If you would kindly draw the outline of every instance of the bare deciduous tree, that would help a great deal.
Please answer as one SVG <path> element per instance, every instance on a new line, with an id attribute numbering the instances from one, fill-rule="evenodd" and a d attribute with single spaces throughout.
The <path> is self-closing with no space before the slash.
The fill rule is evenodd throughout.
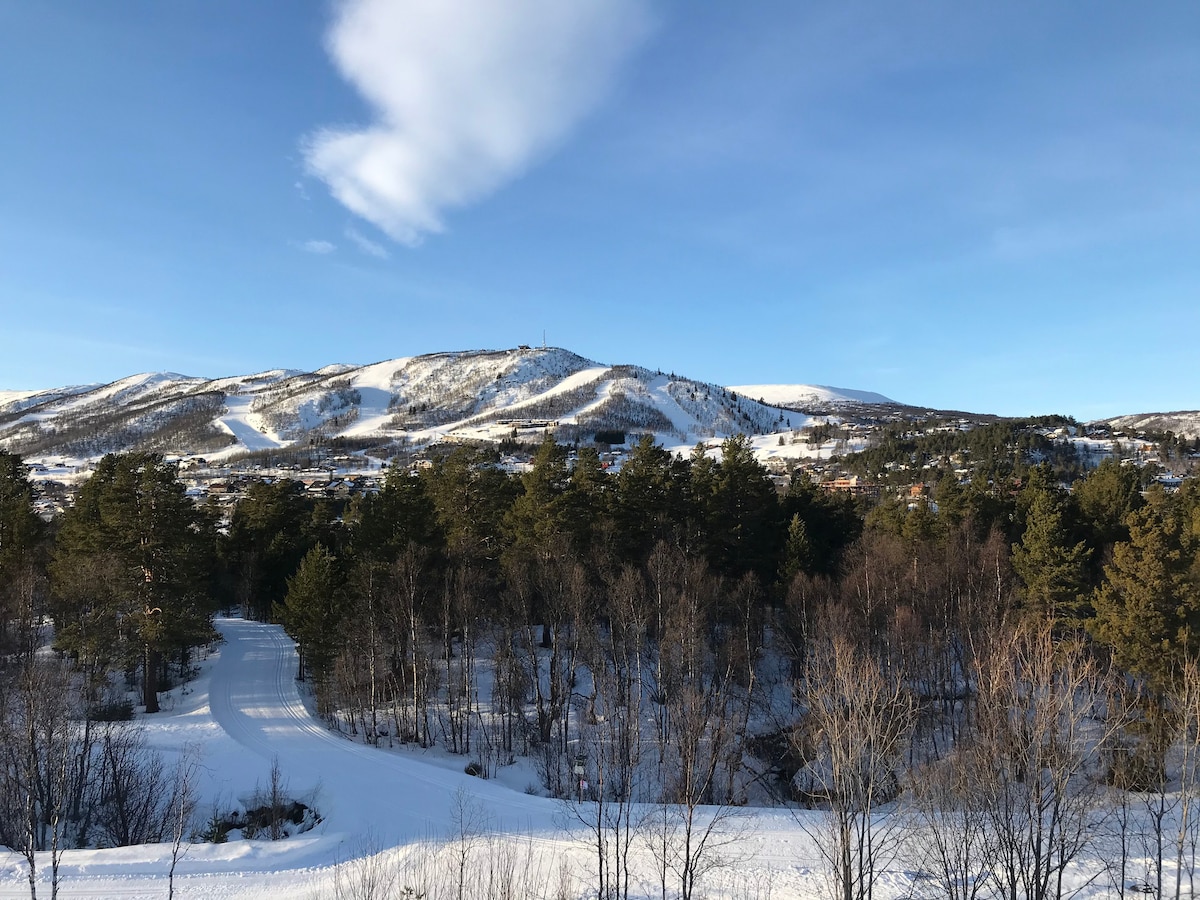
<path id="1" fill-rule="evenodd" d="M 171 859 L 168 874 L 168 900 L 174 899 L 175 875 L 178 864 L 186 854 L 185 840 L 190 833 L 198 804 L 197 780 L 202 752 L 201 745 L 191 744 L 184 747 L 172 774 L 170 795 L 165 806 L 167 814 L 167 834 L 171 841 Z"/>
<path id="2" fill-rule="evenodd" d="M 903 680 L 843 635 L 834 633 L 829 640 L 811 645 L 801 689 L 807 712 L 799 739 L 801 755 L 808 761 L 797 777 L 797 788 L 812 801 L 822 804 L 826 811 L 824 832 L 814 836 L 830 871 L 837 896 L 843 900 L 871 900 L 878 876 L 897 853 L 900 836 L 899 818 L 879 819 L 880 807 L 898 796 L 904 751 L 915 721 L 916 704 Z M 807 818 L 797 818 L 804 829 L 813 830 Z"/>
<path id="3" fill-rule="evenodd" d="M 70 680 L 65 667 L 54 660 L 41 660 L 30 654 L 20 661 L 16 677 L 6 683 L 0 701 L 0 783 L 5 799 L 4 841 L 18 851 L 27 863 L 31 898 L 36 900 L 38 852 L 50 851 L 51 898 L 57 896 L 60 855 L 66 844 L 66 829 L 72 772 L 78 749 L 73 738 Z"/>
<path id="4" fill-rule="evenodd" d="M 986 777 L 981 784 L 997 845 L 997 870 L 1005 895 L 1036 900 L 1058 900 L 1082 890 L 1081 884 L 1069 889 L 1064 877 L 1068 868 L 1094 840 L 1102 814 L 1101 804 L 1105 764 L 1103 749 L 1124 724 L 1107 712 L 1113 687 L 1079 641 L 1058 639 L 1049 627 L 1015 629 L 997 638 L 979 661 L 977 676 L 979 691 L 976 704 L 977 770 Z"/>
<path id="5" fill-rule="evenodd" d="M 962 744 L 946 757 L 921 767 L 912 773 L 910 777 L 912 806 L 909 818 L 911 830 L 905 837 L 904 857 L 917 869 L 930 875 L 947 900 L 976 900 L 991 893 L 992 881 L 991 870 L 996 858 L 997 849 L 980 780 L 979 762 L 968 742 Z"/>

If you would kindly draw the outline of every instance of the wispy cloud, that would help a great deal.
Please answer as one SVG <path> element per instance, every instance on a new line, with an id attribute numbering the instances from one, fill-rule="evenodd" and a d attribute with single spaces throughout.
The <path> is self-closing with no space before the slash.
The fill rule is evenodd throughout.
<path id="1" fill-rule="evenodd" d="M 415 246 L 425 234 L 442 232 L 445 212 L 475 202 L 517 176 L 560 141 L 604 96 L 621 64 L 650 31 L 648 0 L 348 0 L 340 5 L 326 42 L 333 63 L 374 109 L 373 123 L 362 128 L 326 128 L 309 137 L 304 150 L 309 171 L 326 182 L 336 200 L 399 242 Z"/>
<path id="2" fill-rule="evenodd" d="M 344 232 L 346 238 L 358 247 L 363 253 L 379 259 L 388 259 L 390 255 L 386 248 L 376 242 L 369 239 L 352 227 L 347 227 Z"/>
<path id="3" fill-rule="evenodd" d="M 336 246 L 332 243 L 326 240 L 319 240 L 315 239 L 306 241 L 300 244 L 300 248 L 306 252 L 318 255 L 326 255 L 336 251 Z"/>

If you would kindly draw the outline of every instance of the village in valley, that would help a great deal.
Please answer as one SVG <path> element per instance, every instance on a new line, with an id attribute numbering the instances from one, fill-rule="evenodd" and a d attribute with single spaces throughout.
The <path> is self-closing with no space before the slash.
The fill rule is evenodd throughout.
<path id="1" fill-rule="evenodd" d="M 682 457 L 699 451 L 719 456 L 721 442 L 732 434 L 703 437 L 700 427 L 684 435 L 698 438 L 694 444 L 681 444 L 679 432 L 626 431 L 599 418 L 582 433 L 571 415 L 561 419 L 504 416 L 480 423 L 469 421 L 416 433 L 385 431 L 374 441 L 359 428 L 352 439 L 323 428 L 300 432 L 293 440 L 276 437 L 271 446 L 253 450 L 239 443 L 211 457 L 189 451 L 185 436 L 168 446 L 166 454 L 194 502 L 229 512 L 253 484 L 285 479 L 302 483 L 309 498 L 340 504 L 381 489 L 390 468 L 417 472 L 458 447 L 488 449 L 490 465 L 515 476 L 527 470 L 540 442 L 548 435 L 569 445 L 568 463 L 573 464 L 581 445 L 595 449 L 602 468 L 614 474 L 643 433 Z M 793 386 L 792 394 L 803 399 L 795 405 L 778 411 L 801 424 L 783 432 L 749 433 L 756 458 L 780 494 L 786 493 L 796 472 L 827 491 L 844 493 L 871 503 L 886 498 L 917 502 L 932 500 L 935 484 L 949 474 L 964 486 L 974 479 L 978 466 L 969 449 L 946 438 L 1004 421 L 995 415 L 954 413 L 839 397 L 804 397 L 805 386 Z M 1024 462 L 1037 463 L 1047 451 L 1076 457 L 1080 473 L 1107 459 L 1143 470 L 1145 483 L 1155 482 L 1172 491 L 1199 467 L 1200 414 L 1128 415 L 1118 420 L 1081 423 L 1062 417 L 1012 421 L 1008 453 L 1020 455 L 1017 436 L 1026 435 L 1025 446 L 1038 446 Z M 47 520 L 70 507 L 79 483 L 87 477 L 99 456 L 81 458 L 39 454 L 28 458 L 28 472 L 37 491 L 38 511 Z M 914 447 L 938 437 L 943 453 L 924 449 L 887 461 L 869 473 L 857 462 L 863 452 L 900 439 Z M 0 422 L 0 447 L 21 452 L 22 420 L 37 419 L 38 409 L 20 415 L 27 403 L 19 403 Z M 141 445 L 101 443 L 97 449 L 132 449 Z M 523 346 L 510 354 L 524 356 L 536 351 Z M 229 410 L 222 408 L 218 426 L 228 419 Z"/>

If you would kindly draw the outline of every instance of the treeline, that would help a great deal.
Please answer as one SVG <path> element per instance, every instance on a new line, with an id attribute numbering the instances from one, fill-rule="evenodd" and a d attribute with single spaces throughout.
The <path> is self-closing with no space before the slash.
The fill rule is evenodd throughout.
<path id="1" fill-rule="evenodd" d="M 1156 882 L 1193 877 L 1200 792 L 1200 686 L 1192 621 L 1200 610 L 1200 500 L 1193 484 L 1176 494 L 1141 490 L 1138 470 L 1107 462 L 1067 490 L 1049 464 L 1029 468 L 1021 488 L 942 480 L 932 503 L 888 501 L 867 511 L 798 477 L 786 494 L 778 495 L 744 439 L 733 439 L 713 457 L 677 458 L 643 440 L 614 477 L 586 450 L 569 467 L 567 450 L 547 440 L 520 478 L 501 473 L 485 452 L 459 448 L 419 473 L 393 472 L 382 491 L 345 510 L 342 523 L 273 485 L 238 509 L 229 532 L 226 563 L 251 614 L 279 619 L 300 644 L 302 666 L 329 721 L 373 744 L 437 744 L 463 755 L 469 771 L 486 777 L 519 754 L 536 760 L 542 792 L 568 800 L 595 838 L 597 877 L 609 895 L 623 896 L 630 847 L 647 842 L 685 898 L 706 869 L 724 819 L 697 812 L 767 802 L 820 809 L 819 845 L 842 896 L 867 896 L 887 864 L 912 853 L 949 896 L 1063 897 L 1069 872 L 1098 840 L 1119 848 L 1105 877 L 1125 892 L 1135 860 Z"/>
<path id="2" fill-rule="evenodd" d="M 1156 818 L 1158 868 L 1196 849 L 1195 816 L 1200 630 L 1200 492 L 1190 480 L 1177 493 L 1142 489 L 1137 470 L 1108 461 L 1067 489 L 1049 464 L 1030 467 L 1022 484 L 940 481 L 931 501 L 887 501 L 867 510 L 798 476 L 780 495 L 742 437 L 725 441 L 719 460 L 700 453 L 681 459 L 643 439 L 614 476 L 587 447 L 574 458 L 548 438 L 522 476 L 506 475 L 487 451 L 459 447 L 417 473 L 393 469 L 381 491 L 342 506 L 310 499 L 294 481 L 255 484 L 220 532 L 213 514 L 188 502 L 172 468 L 150 454 L 106 457 L 82 489 L 75 507 L 47 530 L 32 516 L 29 486 L 15 457 L 1 456 L 0 551 L 5 679 L 40 665 L 31 636 L 46 614 L 80 689 L 80 717 L 112 701 L 113 675 L 140 674 L 145 707 L 156 708 L 156 689 L 186 670 L 191 649 L 213 638 L 209 616 L 221 605 L 282 623 L 299 644 L 301 667 L 327 720 L 371 743 L 442 744 L 486 777 L 519 754 L 536 758 L 544 792 L 596 802 L 583 813 L 606 854 L 632 840 L 634 803 L 672 809 L 673 846 L 705 847 L 697 806 L 775 802 L 822 808 L 838 828 L 830 870 L 865 897 L 884 859 L 903 845 L 872 813 L 902 796 L 928 833 L 973 824 L 972 859 L 949 858 L 962 837 L 946 838 L 941 863 L 948 897 L 981 896 L 979 887 L 953 881 L 971 866 L 989 868 L 1014 896 L 1059 897 L 1064 873 L 1103 828 L 1119 820 L 1148 847 L 1142 819 L 1127 813 L 1147 790 L 1171 807 Z M 696 875 L 704 860 L 675 858 L 682 879 Z M 620 859 L 601 856 L 600 866 L 619 885 Z"/>
<path id="3" fill-rule="evenodd" d="M 31 897 L 35 897 L 40 864 L 47 866 L 52 896 L 57 890 L 61 851 L 75 847 L 170 842 L 177 861 L 195 810 L 197 755 L 189 749 L 170 761 L 148 747 L 132 718 L 125 680 L 142 667 L 146 711 L 157 711 L 159 675 L 170 652 L 177 670 L 187 670 L 186 651 L 213 637 L 211 594 L 206 588 L 216 532 L 185 495 L 172 468 L 153 455 L 107 457 L 81 491 L 75 509 L 48 527 L 33 513 L 33 493 L 18 457 L 0 452 L 0 843 L 17 852 L 26 864 Z"/>
<path id="4" fill-rule="evenodd" d="M 1060 478 L 1069 482 L 1087 473 L 1072 444 L 1055 441 L 1043 434 L 1041 429 L 1074 425 L 1073 420 L 1057 416 L 1009 419 L 979 424 L 965 431 L 954 428 L 952 421 L 945 430 L 935 429 L 928 433 L 914 432 L 915 425 L 910 422 L 887 425 L 881 428 L 872 447 L 843 457 L 842 464 L 849 472 L 893 482 L 908 480 L 913 470 L 919 471 L 931 464 L 937 470 L 950 470 L 949 458 L 958 454 L 972 468 L 974 480 L 980 483 L 1010 481 L 1024 475 L 1039 459 L 1049 464 Z M 902 468 L 892 473 L 888 464 L 902 463 Z"/>

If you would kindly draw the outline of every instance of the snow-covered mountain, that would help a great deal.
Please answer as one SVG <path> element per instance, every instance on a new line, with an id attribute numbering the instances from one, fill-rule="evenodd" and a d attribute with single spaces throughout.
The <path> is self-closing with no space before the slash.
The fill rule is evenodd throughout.
<path id="1" fill-rule="evenodd" d="M 1102 422 L 1116 429 L 1134 432 L 1172 432 L 1177 435 L 1192 439 L 1200 437 L 1200 411 L 1185 411 L 1130 414 L 1102 420 Z"/>
<path id="2" fill-rule="evenodd" d="M 845 403 L 874 404 L 884 404 L 895 405 L 897 402 L 877 393 L 820 385 L 790 384 L 751 384 L 749 385 L 729 386 L 729 390 L 741 395 L 761 401 L 774 406 L 793 408 L 802 408 L 806 406 Z"/>
<path id="3" fill-rule="evenodd" d="M 728 388 L 631 365 L 605 365 L 562 349 L 524 347 L 512 350 L 447 352 L 395 359 L 364 366 L 332 365 L 313 372 L 278 370 L 212 380 L 171 373 L 137 374 L 109 384 L 44 391 L 0 393 L 0 447 L 33 459 L 53 457 L 94 458 L 114 450 L 149 449 L 171 454 L 221 457 L 243 452 L 277 449 L 318 439 L 340 438 L 354 448 L 400 444 L 414 448 L 444 439 L 495 440 L 554 427 L 563 439 L 591 439 L 597 432 L 652 433 L 665 444 L 679 446 L 735 434 L 762 435 L 802 428 L 810 419 L 780 405 L 816 391 L 822 401 L 890 402 L 876 393 L 790 386 L 769 392 L 753 386 Z"/>

